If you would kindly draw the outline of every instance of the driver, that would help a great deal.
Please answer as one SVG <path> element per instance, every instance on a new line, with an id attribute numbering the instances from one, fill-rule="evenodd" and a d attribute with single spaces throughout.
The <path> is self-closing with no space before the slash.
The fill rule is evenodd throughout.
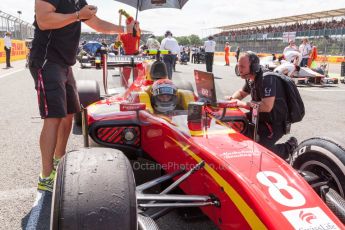
<path id="1" fill-rule="evenodd" d="M 154 108 L 155 112 L 163 114 L 166 114 L 176 109 L 177 107 L 178 98 L 177 93 L 177 88 L 171 80 L 167 79 L 160 79 L 156 81 L 155 81 L 153 85 L 152 86 L 152 96 L 151 100 L 153 108 Z"/>

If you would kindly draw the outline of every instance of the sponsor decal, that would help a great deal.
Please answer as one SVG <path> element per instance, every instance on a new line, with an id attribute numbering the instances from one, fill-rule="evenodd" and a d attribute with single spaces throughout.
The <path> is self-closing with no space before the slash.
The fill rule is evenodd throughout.
<path id="1" fill-rule="evenodd" d="M 271 88 L 265 88 L 264 92 L 265 90 L 265 96 L 270 96 L 271 94 Z"/>
<path id="2" fill-rule="evenodd" d="M 151 129 L 147 131 L 147 137 L 150 138 L 161 137 L 163 134 L 163 130 L 161 129 Z"/>
<path id="3" fill-rule="evenodd" d="M 250 157 L 254 156 L 255 157 L 259 157 L 261 153 L 256 151 L 255 152 L 253 151 L 237 151 L 232 152 L 225 152 L 220 155 L 223 159 L 242 158 L 246 157 Z"/>
<path id="4" fill-rule="evenodd" d="M 282 212 L 282 213 L 292 225 L 295 229 L 302 230 L 317 230 L 322 229 L 322 230 L 326 229 L 331 230 L 335 229 L 339 229 L 337 225 L 332 221 L 322 209 L 318 207 L 313 207 L 315 208 L 309 208 L 299 209 L 288 211 Z"/>

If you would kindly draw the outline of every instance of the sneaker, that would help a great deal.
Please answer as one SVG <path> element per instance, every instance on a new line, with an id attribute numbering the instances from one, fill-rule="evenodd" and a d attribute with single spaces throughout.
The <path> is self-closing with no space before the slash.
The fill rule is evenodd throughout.
<path id="1" fill-rule="evenodd" d="M 38 190 L 44 191 L 53 192 L 54 183 L 56 171 L 54 169 L 49 176 L 50 177 L 42 178 L 42 174 L 40 174 L 39 179 L 38 186 Z"/>
<path id="2" fill-rule="evenodd" d="M 56 170 L 61 159 L 60 157 L 59 159 L 54 157 L 53 160 L 53 166 L 54 170 Z"/>
<path id="3" fill-rule="evenodd" d="M 290 149 L 289 153 L 292 154 L 294 151 L 298 146 L 298 142 L 296 138 L 294 137 L 290 137 L 287 141 L 286 143 L 289 145 Z"/>

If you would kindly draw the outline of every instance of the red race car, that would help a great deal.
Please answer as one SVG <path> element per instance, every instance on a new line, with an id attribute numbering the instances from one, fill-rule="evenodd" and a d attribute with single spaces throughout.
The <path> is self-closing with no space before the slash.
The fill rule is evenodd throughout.
<path id="1" fill-rule="evenodd" d="M 199 207 L 219 229 L 344 229 L 345 217 L 345 149 L 334 142 L 321 138 L 314 138 L 301 142 L 288 163 L 243 134 L 251 124 L 241 110 L 226 102 L 217 101 L 215 91 L 213 74 L 195 71 L 196 89 L 198 96 L 189 87 L 177 87 L 179 109 L 168 114 L 156 114 L 151 103 L 151 83 L 166 70 L 161 63 L 145 61 L 136 63 L 132 60 L 127 64 L 136 69 L 137 75 L 133 82 L 121 94 L 100 98 L 98 84 L 85 82 L 79 85 L 80 97 L 87 107 L 82 114 L 85 145 L 88 146 L 89 138 L 102 147 L 89 147 L 68 153 L 62 160 L 58 168 L 53 200 L 51 224 L 53 229 L 159 229 L 154 221 L 172 209 L 184 207 Z M 136 183 L 132 172 L 139 168 L 148 171 L 158 170 L 162 176 Z M 138 165 L 136 159 L 145 159 L 146 163 Z"/>

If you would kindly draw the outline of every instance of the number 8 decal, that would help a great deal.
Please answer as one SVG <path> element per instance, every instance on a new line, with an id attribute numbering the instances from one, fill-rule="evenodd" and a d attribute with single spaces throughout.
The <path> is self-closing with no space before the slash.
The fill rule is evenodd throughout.
<path id="1" fill-rule="evenodd" d="M 288 183 L 286 179 L 281 175 L 275 172 L 271 171 L 262 171 L 264 172 L 259 172 L 256 177 L 260 183 L 268 187 L 268 189 L 269 193 L 274 200 L 283 205 L 290 207 L 296 207 L 303 206 L 306 202 L 305 198 L 304 197 L 299 191 L 292 187 L 288 185 Z"/>

